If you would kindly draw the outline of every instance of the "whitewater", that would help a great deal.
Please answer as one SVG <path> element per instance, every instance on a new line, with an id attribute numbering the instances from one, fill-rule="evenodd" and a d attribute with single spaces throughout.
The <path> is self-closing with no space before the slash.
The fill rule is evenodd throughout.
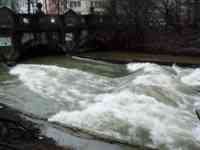
<path id="1" fill-rule="evenodd" d="M 16 76 L 23 86 L 38 95 L 45 105 L 52 107 L 52 111 L 49 111 L 47 117 L 50 122 L 56 122 L 88 130 L 96 134 L 109 136 L 115 139 L 124 140 L 128 143 L 133 144 L 137 144 L 165 150 L 200 150 L 200 122 L 195 114 L 195 110 L 200 108 L 200 68 L 182 68 L 175 65 L 171 66 L 165 66 L 149 63 L 130 63 L 125 66 L 129 74 L 119 77 L 110 77 L 97 74 L 77 69 L 60 67 L 53 65 L 44 65 L 22 64 L 18 65 L 10 69 L 10 74 Z M 39 111 L 47 111 L 45 109 Z"/>

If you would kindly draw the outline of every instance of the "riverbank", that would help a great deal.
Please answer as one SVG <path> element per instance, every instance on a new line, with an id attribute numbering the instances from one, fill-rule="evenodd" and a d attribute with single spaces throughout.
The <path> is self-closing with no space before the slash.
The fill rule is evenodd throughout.
<path id="1" fill-rule="evenodd" d="M 200 65 L 200 57 L 198 56 L 184 56 L 164 54 L 154 54 L 141 52 L 127 51 L 94 51 L 96 52 L 89 51 L 91 52 L 86 52 L 80 53 L 77 55 L 76 56 L 85 58 L 99 60 L 117 63 L 121 63 L 124 64 L 132 62 L 149 62 L 161 64 L 166 65 L 176 64 L 178 65 L 189 66 L 196 65 Z"/>
<path id="2" fill-rule="evenodd" d="M 57 52 L 53 53 L 52 51 L 44 49 L 45 48 L 36 48 L 39 50 L 33 50 L 29 52 L 27 53 L 29 54 L 14 54 L 14 52 L 8 52 L 8 50 L 4 50 L 9 54 L 3 54 L 1 49 L 0 52 L 0 62 L 3 62 L 10 66 L 12 66 L 19 62 L 25 61 L 30 59 L 31 58 L 35 58 L 43 56 L 43 57 L 48 56 L 62 56 L 66 55 L 71 56 L 75 56 L 92 59 L 96 60 L 100 60 L 109 62 L 116 63 L 126 64 L 132 62 L 149 62 L 166 65 L 176 64 L 185 66 L 198 65 L 200 64 L 200 56 L 199 49 L 197 48 L 190 48 L 170 50 L 161 51 L 155 50 L 147 50 L 149 49 L 143 50 L 136 50 L 138 49 L 132 50 L 94 50 L 96 49 L 90 50 L 83 50 L 72 52 L 67 52 L 65 53 L 61 52 Z"/>
<path id="3" fill-rule="evenodd" d="M 17 111 L 3 104 L 0 104 L 0 149 L 5 150 L 23 150 L 27 149 L 32 150 L 72 150 L 72 148 L 68 146 L 62 147 L 58 145 L 57 144 L 52 138 L 49 138 L 45 136 L 41 133 L 40 127 L 39 125 L 29 121 L 25 119 L 25 115 L 21 114 Z"/>

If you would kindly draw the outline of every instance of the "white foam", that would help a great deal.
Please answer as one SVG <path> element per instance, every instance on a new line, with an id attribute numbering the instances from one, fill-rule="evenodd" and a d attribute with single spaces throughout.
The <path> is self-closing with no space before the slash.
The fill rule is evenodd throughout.
<path id="1" fill-rule="evenodd" d="M 188 140 L 191 141 L 194 139 L 193 135 L 191 131 L 193 126 L 193 119 L 192 114 L 186 111 L 180 110 L 176 108 L 159 103 L 156 99 L 143 95 L 136 95 L 129 91 L 124 91 L 117 93 L 107 94 L 95 97 L 98 99 L 101 99 L 102 101 L 93 105 L 84 110 L 71 112 L 66 111 L 62 111 L 57 114 L 48 120 L 53 121 L 57 121 L 63 123 L 67 123 L 82 128 L 86 128 L 90 130 L 109 135 L 111 135 L 116 138 L 125 139 L 131 143 L 134 142 L 142 144 L 141 139 L 145 140 L 146 144 L 153 144 L 158 147 L 163 144 L 170 145 L 178 145 L 177 141 L 182 140 L 182 135 L 186 135 Z"/>
<path id="2" fill-rule="evenodd" d="M 129 63 L 131 64 L 127 64 L 127 68 L 130 72 L 134 72 L 140 69 L 144 69 L 145 72 L 153 73 L 157 73 L 161 71 L 162 69 L 160 66 L 152 63 Z"/>
<path id="3" fill-rule="evenodd" d="M 193 129 L 192 131 L 196 139 L 196 140 L 200 142 L 200 125 L 198 125 L 194 128 Z"/>
<path id="4" fill-rule="evenodd" d="M 61 103 L 64 102 L 64 103 L 68 102 L 72 105 L 74 106 L 73 102 L 78 104 L 76 105 L 81 105 L 80 107 L 84 107 L 83 105 L 90 102 L 96 94 L 105 90 L 108 90 L 106 77 L 102 77 L 84 72 L 74 69 L 67 69 L 55 66 L 33 65 L 18 65 L 18 66 L 14 68 L 9 72 L 13 75 L 18 75 L 20 80 L 28 87 L 33 91 L 48 99 L 49 98 L 53 99 Z M 96 87 L 101 87 L 101 90 L 100 88 Z"/>
<path id="5" fill-rule="evenodd" d="M 182 82 L 188 85 L 193 86 L 200 86 L 200 69 L 195 69 L 195 70 L 188 74 L 189 75 L 184 76 L 181 78 Z"/>
<path id="6" fill-rule="evenodd" d="M 172 87 L 174 86 L 173 82 L 174 82 L 173 78 L 169 77 L 171 76 L 160 74 L 156 75 L 146 74 L 144 75 L 142 75 L 135 78 L 135 80 L 133 80 L 133 84 L 138 85 L 152 86 L 167 87 Z"/>
<path id="7" fill-rule="evenodd" d="M 61 110 L 51 117 L 48 121 L 54 121 L 69 125 L 87 129 L 100 134 L 106 134 L 115 138 L 126 140 L 131 143 L 138 143 L 142 145 L 152 145 L 161 149 L 180 150 L 200 149 L 200 141 L 198 140 L 200 133 L 194 132 L 198 123 L 195 115 L 192 110 L 198 102 L 199 95 L 194 92 L 186 82 L 196 82 L 196 77 L 198 74 L 198 70 L 177 68 L 171 67 L 165 67 L 154 64 L 146 63 L 138 64 L 128 64 L 127 68 L 132 74 L 124 77 L 113 79 L 89 73 L 74 69 L 70 69 L 53 66 L 31 65 L 19 65 L 10 71 L 11 74 L 19 76 L 19 79 L 30 89 L 44 97 L 53 99 L 59 103 L 66 103 L 70 106 Z M 140 70 L 138 74 L 134 74 L 136 70 Z M 172 73 L 174 70 L 176 73 Z"/>

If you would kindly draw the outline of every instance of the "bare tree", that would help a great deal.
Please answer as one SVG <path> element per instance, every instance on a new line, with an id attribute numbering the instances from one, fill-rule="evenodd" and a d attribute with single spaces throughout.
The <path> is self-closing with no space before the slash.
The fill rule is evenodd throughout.
<path id="1" fill-rule="evenodd" d="M 123 22 L 123 23 L 134 24 L 142 26 L 146 24 L 147 21 L 148 23 L 148 16 L 151 15 L 152 10 L 154 6 L 154 4 L 152 0 L 116 0 L 111 0 L 110 3 L 109 7 L 107 7 L 109 13 L 117 17 L 118 17 L 119 21 L 118 19 L 119 22 L 121 18 Z"/>
<path id="2" fill-rule="evenodd" d="M 154 8 L 154 4 L 153 0 L 111 0 L 109 4 L 106 9 L 107 9 L 107 12 L 113 16 L 115 21 L 118 23 L 123 24 L 127 24 L 130 30 L 128 31 L 130 32 L 124 33 L 127 35 L 123 38 L 123 31 L 120 33 L 115 33 L 118 34 L 122 34 L 122 36 L 117 36 L 119 37 L 118 41 L 123 41 L 122 43 L 124 44 L 126 48 L 131 47 L 130 44 L 131 46 L 133 42 L 133 38 L 135 38 L 134 41 L 135 42 L 140 44 L 144 42 L 145 38 L 145 33 L 149 28 L 149 22 Z M 124 39 L 125 39 L 127 40 L 124 41 Z"/>
<path id="3" fill-rule="evenodd" d="M 200 13 L 199 9 L 200 7 L 200 1 L 198 0 L 194 0 L 193 5 L 194 19 L 194 20 L 193 24 L 196 26 L 198 26 L 198 23 L 200 19 L 199 11 Z"/>
<path id="4" fill-rule="evenodd" d="M 160 1 L 156 3 L 157 7 L 157 10 L 160 12 L 164 19 L 166 24 L 166 27 L 173 26 L 174 26 L 174 22 L 175 12 L 176 4 L 175 0 L 160 0 Z"/>
<path id="5" fill-rule="evenodd" d="M 60 9 L 61 13 L 65 13 L 68 8 L 68 0 L 60 0 L 60 6 L 61 8 Z"/>
<path id="6" fill-rule="evenodd" d="M 181 21 L 182 17 L 183 17 L 181 14 L 183 10 L 182 6 L 189 7 L 187 2 L 186 2 L 182 0 L 161 0 L 154 4 L 158 5 L 156 7 L 156 8 L 160 13 L 164 19 L 166 24 L 166 27 L 172 27 L 174 29 L 178 30 L 180 29 Z M 186 7 L 185 9 L 187 9 Z M 186 15 L 188 14 L 184 14 Z M 184 18 L 185 17 L 186 17 L 185 15 Z"/>

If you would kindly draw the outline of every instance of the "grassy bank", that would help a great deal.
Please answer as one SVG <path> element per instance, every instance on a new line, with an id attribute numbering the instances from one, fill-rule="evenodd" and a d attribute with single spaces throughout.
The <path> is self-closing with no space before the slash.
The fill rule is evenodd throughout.
<path id="1" fill-rule="evenodd" d="M 154 54 L 141 52 L 127 51 L 99 51 L 94 52 L 90 51 L 92 52 L 87 52 L 78 54 L 78 56 L 88 58 L 97 60 L 101 60 L 118 63 L 122 63 L 139 62 L 149 62 L 163 64 L 169 65 L 173 64 L 184 65 L 200 65 L 200 56 L 178 56 L 166 54 Z"/>

